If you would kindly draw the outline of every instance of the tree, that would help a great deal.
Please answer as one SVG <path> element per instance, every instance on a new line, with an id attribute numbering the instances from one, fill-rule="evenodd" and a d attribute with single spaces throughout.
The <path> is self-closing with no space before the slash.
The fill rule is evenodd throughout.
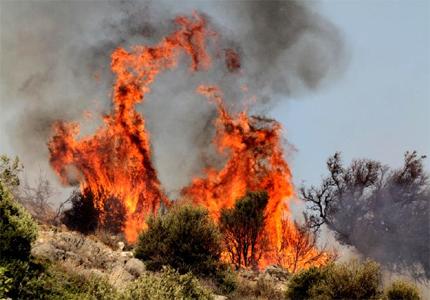
<path id="1" fill-rule="evenodd" d="M 237 268 L 250 266 L 257 267 L 257 264 L 263 253 L 263 233 L 265 222 L 265 218 L 264 211 L 268 202 L 268 196 L 266 192 L 248 192 L 244 197 L 236 201 L 235 206 L 231 208 L 222 210 L 220 218 L 220 229 L 224 240 L 225 246 L 230 256 L 231 261 Z"/>
<path id="2" fill-rule="evenodd" d="M 391 169 L 377 161 L 366 159 L 354 160 L 349 167 L 344 167 L 339 152 L 327 160 L 329 176 L 325 177 L 320 187 L 301 188 L 301 197 L 307 204 L 307 214 L 312 227 L 317 230 L 324 224 L 334 231 L 340 242 L 353 246 L 363 254 L 376 260 L 394 269 L 406 267 L 416 277 L 430 277 L 430 222 L 430 188 L 428 175 L 424 170 L 423 161 L 426 156 L 420 156 L 415 152 L 405 152 L 403 167 L 396 169 Z"/>
<path id="3" fill-rule="evenodd" d="M 138 243 L 135 249 L 135 257 L 139 258 L 147 262 L 148 267 L 154 269 L 160 269 L 164 265 L 168 265 L 176 269 L 181 273 L 185 273 L 190 271 L 196 274 L 208 275 L 216 271 L 221 252 L 220 235 L 218 230 L 215 224 L 209 216 L 207 210 L 189 205 L 175 205 L 165 214 L 154 217 L 150 217 L 148 221 L 148 228 L 140 234 Z"/>
<path id="4" fill-rule="evenodd" d="M 17 201 L 23 205 L 30 213 L 33 217 L 40 222 L 45 223 L 54 223 L 55 212 L 49 200 L 54 195 L 54 190 L 49 182 L 41 173 L 34 185 L 30 185 L 27 181 L 16 190 L 15 195 Z"/>
<path id="5" fill-rule="evenodd" d="M 278 264 L 289 270 L 290 272 L 294 273 L 300 270 L 308 268 L 312 266 L 326 264 L 335 259 L 336 255 L 332 252 L 327 252 L 317 247 L 317 237 L 316 233 L 310 229 L 308 223 L 303 224 L 299 224 L 296 222 L 292 222 L 288 219 L 284 219 L 282 222 L 281 229 L 282 239 L 280 247 L 276 251 L 277 260 Z"/>

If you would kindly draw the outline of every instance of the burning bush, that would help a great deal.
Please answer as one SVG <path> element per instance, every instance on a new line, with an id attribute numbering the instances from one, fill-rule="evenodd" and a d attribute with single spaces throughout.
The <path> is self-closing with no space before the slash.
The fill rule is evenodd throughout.
<path id="1" fill-rule="evenodd" d="M 301 188 L 301 197 L 307 202 L 309 218 L 313 227 L 317 229 L 324 224 L 334 231 L 340 242 L 351 245 L 365 255 L 387 265 L 393 269 L 401 271 L 400 267 L 405 267 L 417 277 L 430 277 L 430 222 L 430 186 L 427 173 L 424 171 L 423 160 L 426 156 L 419 156 L 415 151 L 405 153 L 404 164 L 400 169 L 392 170 L 376 161 L 366 159 L 354 160 L 350 166 L 344 167 L 339 152 L 328 159 L 327 164 L 330 175 L 324 179 L 320 187 Z"/>
<path id="2" fill-rule="evenodd" d="M 248 192 L 245 197 L 238 200 L 233 208 L 221 210 L 220 227 L 223 236 L 225 246 L 231 261 L 238 268 L 251 266 L 257 268 L 259 259 L 263 256 L 262 242 L 265 218 L 264 212 L 268 202 L 268 194 L 265 192 Z"/>
<path id="3" fill-rule="evenodd" d="M 186 205 L 177 205 L 172 208 L 164 215 L 149 218 L 147 230 L 141 233 L 135 252 L 135 256 L 147 262 L 149 268 L 155 269 L 159 269 L 164 265 L 169 265 L 183 273 L 190 272 L 206 275 L 214 272 L 219 261 L 221 249 L 220 242 L 220 235 L 214 222 L 209 218 L 208 213 L 205 209 Z"/>
<path id="4" fill-rule="evenodd" d="M 83 193 L 79 191 L 74 191 L 68 200 L 72 205 L 72 207 L 64 212 L 62 218 L 62 222 L 69 228 L 80 232 L 86 234 L 92 233 L 98 230 L 106 231 L 113 234 L 117 234 L 122 233 L 126 217 L 126 213 L 125 209 L 120 201 L 114 197 L 106 197 L 106 200 L 101 204 L 103 205 L 101 209 L 97 209 L 94 202 L 94 197 L 91 192 Z"/>

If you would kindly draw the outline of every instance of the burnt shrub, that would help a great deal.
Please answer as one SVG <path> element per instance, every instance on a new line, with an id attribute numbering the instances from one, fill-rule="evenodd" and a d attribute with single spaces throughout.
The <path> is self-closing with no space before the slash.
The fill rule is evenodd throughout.
<path id="1" fill-rule="evenodd" d="M 158 270 L 164 265 L 168 265 L 176 269 L 181 273 L 185 273 L 190 271 L 196 274 L 207 275 L 215 272 L 220 256 L 221 249 L 220 244 L 220 235 L 216 226 L 205 209 L 188 205 L 176 205 L 169 210 L 165 215 L 161 215 L 154 217 L 150 217 L 148 221 L 148 228 L 140 234 L 138 243 L 135 249 L 135 256 L 145 261 L 149 269 Z"/>
<path id="2" fill-rule="evenodd" d="M 68 200 L 72 205 L 70 209 L 64 211 L 61 221 L 70 229 L 86 234 L 94 233 L 97 230 L 101 230 L 116 234 L 122 233 L 126 217 L 126 209 L 118 198 L 111 196 L 107 196 L 103 202 L 102 213 L 95 207 L 95 202 L 93 193 L 87 189 L 84 193 L 78 191 L 74 191 Z"/>
<path id="3" fill-rule="evenodd" d="M 72 207 L 64 212 L 61 220 L 69 229 L 81 232 L 82 233 L 87 234 L 95 232 L 98 226 L 99 220 L 99 212 L 95 207 L 92 193 L 83 194 L 79 191 L 74 191 L 68 199 L 71 203 Z"/>

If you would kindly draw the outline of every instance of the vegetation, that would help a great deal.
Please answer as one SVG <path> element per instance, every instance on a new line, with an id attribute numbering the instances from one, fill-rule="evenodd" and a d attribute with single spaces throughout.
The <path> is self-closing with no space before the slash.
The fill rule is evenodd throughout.
<path id="1" fill-rule="evenodd" d="M 3 185 L 3 186 L 7 188 L 12 189 L 20 185 L 19 173 L 23 170 L 23 167 L 18 158 L 12 159 L 5 155 L 0 155 L 0 181 Z"/>
<path id="2" fill-rule="evenodd" d="M 147 262 L 148 267 L 156 270 L 161 268 L 164 265 L 168 265 L 183 273 L 191 271 L 195 274 L 207 275 L 215 272 L 220 256 L 221 249 L 220 242 L 220 235 L 216 226 L 209 216 L 207 211 L 202 208 L 194 207 L 190 205 L 178 205 L 173 207 L 164 215 L 152 217 L 148 220 L 148 229 L 143 232 L 139 237 L 138 243 L 135 249 L 135 256 Z"/>
<path id="3" fill-rule="evenodd" d="M 420 298 L 419 293 L 416 287 L 410 283 L 405 281 L 398 280 L 398 281 L 393 282 L 391 286 L 386 290 L 386 299 L 389 300 L 419 300 Z"/>
<path id="4" fill-rule="evenodd" d="M 430 231 L 430 190 L 429 175 L 425 172 L 423 164 L 424 156 L 419 156 L 415 151 L 405 153 L 404 164 L 400 169 L 391 169 L 376 161 L 365 159 L 351 161 L 351 165 L 344 167 L 339 152 L 327 160 L 327 165 L 330 175 L 324 178 L 320 187 L 301 188 L 301 196 L 308 206 L 308 217 L 315 231 L 324 224 L 335 232 L 339 241 L 353 246 L 366 256 L 395 269 L 405 268 L 413 272 L 416 277 L 430 277 Z"/>
<path id="5" fill-rule="evenodd" d="M 288 283 L 288 288 L 286 293 L 287 299 L 292 299 L 299 300 L 310 299 L 312 295 L 312 288 L 322 281 L 325 276 L 325 270 L 319 268 L 313 267 L 306 270 L 300 272 L 293 276 Z"/>
<path id="6" fill-rule="evenodd" d="M 288 299 L 378 299 L 381 295 L 381 273 L 378 264 L 369 261 L 361 263 L 354 261 L 347 264 L 334 264 L 320 268 L 311 268 L 305 271 L 300 272 L 292 278 L 288 284 L 286 295 Z"/>
<path id="7" fill-rule="evenodd" d="M 238 268 L 251 266 L 256 268 L 259 260 L 263 253 L 263 249 L 256 246 L 265 244 L 262 240 L 265 219 L 264 212 L 265 208 L 268 202 L 268 194 L 265 192 L 248 192 L 243 198 L 238 200 L 233 208 L 221 210 L 220 229 L 223 235 L 225 247 L 229 254 L 232 263 Z"/>
<path id="8" fill-rule="evenodd" d="M 208 299 L 212 299 L 211 293 L 200 285 L 197 279 L 190 273 L 182 275 L 170 268 L 164 268 L 160 276 L 146 274 L 142 276 L 136 281 L 131 284 L 126 290 L 124 295 L 125 299 L 148 299 L 159 300 L 182 299 L 199 299 L 203 300 Z"/>
<path id="9" fill-rule="evenodd" d="M 28 260 L 29 258 L 31 247 L 31 242 L 35 240 L 37 231 L 37 228 L 30 215 L 26 212 L 24 208 L 14 200 L 12 195 L 4 185 L 0 181 L 0 261 L 15 259 L 24 260 Z"/>
<path id="10" fill-rule="evenodd" d="M 80 191 L 74 191 L 66 202 L 70 202 L 72 206 L 63 212 L 61 218 L 62 223 L 71 229 L 85 234 L 94 233 L 96 230 L 109 232 L 113 234 L 118 234 L 122 232 L 126 217 L 126 212 L 124 207 L 118 199 L 114 197 L 109 197 L 103 204 L 102 214 L 96 209 L 93 194 L 88 190 L 83 193 Z"/>

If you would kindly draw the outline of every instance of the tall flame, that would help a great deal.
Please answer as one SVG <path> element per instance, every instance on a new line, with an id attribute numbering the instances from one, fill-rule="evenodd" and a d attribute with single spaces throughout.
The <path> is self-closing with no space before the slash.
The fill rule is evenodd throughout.
<path id="1" fill-rule="evenodd" d="M 104 203 L 113 197 L 121 202 L 126 212 L 124 231 L 127 241 L 134 242 L 138 234 L 145 226 L 145 218 L 158 211 L 161 205 L 168 207 L 171 203 L 162 190 L 156 171 L 152 165 L 149 134 L 145 127 L 145 120 L 136 110 L 136 104 L 143 102 L 151 84 L 160 72 L 176 67 L 179 56 L 183 52 L 191 58 L 190 71 L 210 68 L 211 59 L 206 50 L 206 39 L 215 34 L 206 28 L 206 21 L 195 13 L 193 18 L 179 17 L 175 20 L 179 28 L 155 46 L 134 46 L 131 51 L 119 48 L 113 52 L 111 66 L 116 78 L 113 88 L 113 110 L 103 117 L 104 124 L 91 136 L 79 137 L 81 127 L 76 123 L 56 122 L 53 127 L 54 133 L 48 144 L 50 152 L 50 163 L 64 184 L 71 184 L 77 179 L 83 194 L 91 194 L 100 215 L 100 222 L 110 222 L 104 211 Z M 206 170 L 206 176 L 193 179 L 191 185 L 182 189 L 182 196 L 206 207 L 213 218 L 218 221 L 221 209 L 230 207 L 248 191 L 266 190 L 270 198 L 265 212 L 266 220 L 264 231 L 268 236 L 269 250 L 261 260 L 260 267 L 274 263 L 287 264 L 282 261 L 291 261 L 294 242 L 300 238 L 300 232 L 289 219 L 290 212 L 286 201 L 294 195 L 290 169 L 284 157 L 281 142 L 281 125 L 276 121 L 262 117 L 248 116 L 246 110 L 233 116 L 229 113 L 222 99 L 221 91 L 215 86 L 200 86 L 197 90 L 216 104 L 217 111 L 215 144 L 219 152 L 227 156 L 226 164 L 219 170 L 212 168 Z M 234 73 L 240 66 L 239 56 L 230 49 L 226 54 L 227 69 Z M 309 254 L 312 259 L 306 261 L 314 265 L 324 263 L 328 259 L 311 246 Z M 298 267 L 295 260 L 294 269 L 305 267 L 303 262 Z"/>
<path id="2" fill-rule="evenodd" d="M 54 135 L 48 144 L 51 156 L 50 163 L 64 184 L 71 183 L 70 172 L 77 169 L 80 178 L 81 192 L 86 193 L 91 192 L 95 197 L 95 204 L 102 213 L 101 221 L 103 222 L 103 201 L 112 196 L 122 200 L 128 215 L 124 231 L 128 241 L 135 241 L 138 233 L 144 226 L 146 216 L 157 211 L 162 203 L 169 206 L 169 201 L 161 189 L 159 180 L 151 161 L 150 141 L 143 117 L 136 111 L 135 106 L 144 100 L 145 96 L 150 90 L 150 85 L 161 71 L 175 67 L 179 53 L 184 51 L 191 59 L 191 71 L 210 67 L 210 58 L 205 49 L 205 39 L 208 34 L 204 19 L 195 14 L 193 19 L 179 16 L 175 21 L 181 28 L 164 39 L 155 47 L 135 46 L 130 53 L 120 48 L 112 53 L 112 70 L 116 75 L 113 97 L 113 109 L 111 114 L 104 116 L 104 125 L 92 136 L 77 138 L 81 127 L 76 123 L 58 122 L 54 124 Z"/>
<path id="3" fill-rule="evenodd" d="M 190 186 L 183 189 L 183 195 L 191 198 L 195 202 L 206 207 L 214 219 L 218 219 L 222 208 L 231 208 L 239 198 L 243 196 L 247 191 L 257 191 L 264 190 L 268 192 L 269 200 L 265 212 L 265 232 L 268 236 L 269 250 L 260 261 L 260 267 L 274 263 L 276 249 L 281 249 L 283 236 L 282 222 L 289 216 L 289 209 L 285 201 L 293 196 L 294 190 L 291 180 L 291 172 L 283 154 L 281 143 L 281 125 L 276 121 L 261 117 L 249 117 L 246 112 L 241 112 L 236 117 L 229 114 L 223 102 L 221 91 L 216 86 L 200 86 L 197 90 L 217 104 L 218 116 L 215 124 L 216 130 L 215 145 L 220 153 L 227 153 L 228 157 L 224 167 L 219 171 L 213 168 L 207 169 L 205 178 L 195 178 Z"/>

